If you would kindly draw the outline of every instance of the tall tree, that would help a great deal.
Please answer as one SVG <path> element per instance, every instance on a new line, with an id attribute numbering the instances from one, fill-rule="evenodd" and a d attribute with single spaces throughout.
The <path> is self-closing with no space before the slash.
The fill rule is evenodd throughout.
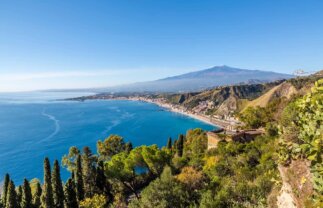
<path id="1" fill-rule="evenodd" d="M 75 171 L 72 171 L 71 175 L 71 179 L 75 182 L 76 181 L 75 176 Z"/>
<path id="2" fill-rule="evenodd" d="M 20 206 L 22 201 L 22 197 L 23 193 L 22 186 L 18 186 L 17 190 L 16 194 L 17 192 L 17 201 L 19 208 Z"/>
<path id="3" fill-rule="evenodd" d="M 44 161 L 44 182 L 42 195 L 41 199 L 42 205 L 43 208 L 52 208 L 54 203 L 53 202 L 53 193 L 51 181 L 51 171 L 49 159 L 46 157 Z"/>
<path id="4" fill-rule="evenodd" d="M 71 172 L 76 170 L 76 166 L 77 158 L 80 154 L 80 150 L 77 147 L 73 146 L 71 148 L 70 146 L 69 152 L 68 154 L 63 156 L 62 161 L 62 166 L 65 167 Z"/>
<path id="5" fill-rule="evenodd" d="M 84 188 L 82 168 L 81 154 L 77 156 L 76 165 L 76 171 L 75 176 L 74 174 L 75 180 L 76 192 L 78 201 L 82 201 L 84 198 Z M 73 178 L 72 179 L 73 181 Z"/>
<path id="6" fill-rule="evenodd" d="M 53 193 L 53 197 L 54 207 L 57 208 L 64 208 L 64 192 L 61 178 L 60 173 L 60 169 L 59 164 L 57 160 L 55 160 L 54 163 L 52 174 L 52 181 Z"/>
<path id="7" fill-rule="evenodd" d="M 107 195 L 112 198 L 110 191 L 110 186 L 109 182 L 108 182 L 104 172 L 104 163 L 103 161 L 99 161 L 97 166 L 96 173 L 96 191 L 98 194 L 102 194 Z"/>
<path id="8" fill-rule="evenodd" d="M 170 136 L 167 143 L 167 148 L 170 149 L 172 149 L 172 139 Z"/>
<path id="9" fill-rule="evenodd" d="M 189 207 L 190 200 L 188 192 L 186 189 L 182 188 L 181 184 L 172 176 L 171 169 L 168 167 L 166 167 L 160 177 L 150 183 L 146 188 L 141 191 L 141 198 L 137 199 L 133 199 L 129 205 L 129 208 L 146 207 Z"/>
<path id="10" fill-rule="evenodd" d="M 94 193 L 95 187 L 95 170 L 96 158 L 92 153 L 89 147 L 84 147 L 82 157 L 83 178 L 84 185 L 85 197 L 92 197 Z"/>
<path id="11" fill-rule="evenodd" d="M 177 147 L 178 141 L 176 138 L 173 143 L 173 148 L 175 152 L 177 151 Z"/>
<path id="12" fill-rule="evenodd" d="M 23 185 L 23 192 L 21 204 L 21 208 L 32 208 L 32 197 L 31 188 L 28 180 L 25 177 Z"/>
<path id="13" fill-rule="evenodd" d="M 75 189 L 75 185 L 72 179 L 68 179 L 68 180 L 65 185 L 65 207 L 68 208 L 77 208 L 78 206 L 76 194 Z"/>
<path id="14" fill-rule="evenodd" d="M 184 135 L 182 134 L 181 133 L 177 142 L 177 153 L 179 157 L 182 157 L 183 153 L 184 143 Z"/>
<path id="15" fill-rule="evenodd" d="M 103 161 L 99 161 L 96 169 L 96 192 L 99 194 L 103 194 L 104 192 L 106 180 L 105 173 L 104 175 L 104 170 Z"/>
<path id="16" fill-rule="evenodd" d="M 7 193 L 10 180 L 10 177 L 8 173 L 5 175 L 3 187 L 2 200 L 3 205 L 5 206 L 6 204 Z"/>
<path id="17" fill-rule="evenodd" d="M 158 149 L 157 145 L 153 145 L 151 146 L 142 146 L 134 148 L 130 153 L 123 152 L 113 156 L 110 161 L 105 162 L 105 172 L 106 176 L 110 179 L 114 179 L 120 182 L 123 186 L 134 194 L 138 199 L 139 197 L 137 192 L 143 180 L 143 176 L 145 181 L 146 178 L 148 183 L 150 179 L 154 179 L 161 172 L 163 168 L 169 161 L 171 156 L 169 151 L 162 150 Z M 135 171 L 137 167 L 146 172 Z M 149 173 L 144 175 L 143 173 Z"/>
<path id="18" fill-rule="evenodd" d="M 106 163 L 105 164 L 105 174 L 110 178 L 112 178 L 120 182 L 124 187 L 130 191 L 138 198 L 139 198 L 136 188 L 138 183 L 138 176 L 137 178 L 134 170 L 135 166 L 139 166 L 139 165 L 144 163 L 141 158 L 141 154 L 136 154 L 137 158 L 131 157 L 130 154 L 126 153 L 127 152 L 122 152 L 112 157 L 111 160 Z M 131 151 L 135 151 L 135 149 Z"/>
<path id="19" fill-rule="evenodd" d="M 97 149 L 101 160 L 106 160 L 110 158 L 114 155 L 119 153 L 125 151 L 126 146 L 124 141 L 123 138 L 117 135 L 111 135 L 103 141 L 99 140 L 97 143 Z"/>
<path id="20" fill-rule="evenodd" d="M 18 208 L 19 206 L 19 204 L 17 202 L 17 195 L 15 190 L 15 186 L 12 180 L 11 179 L 8 185 L 7 195 L 6 200 L 6 206 L 4 207 L 9 208 Z"/>
<path id="21" fill-rule="evenodd" d="M 34 208 L 39 208 L 41 207 L 41 203 L 42 189 L 40 184 L 38 180 L 36 183 L 36 189 L 34 194 L 33 197 L 32 203 Z"/>

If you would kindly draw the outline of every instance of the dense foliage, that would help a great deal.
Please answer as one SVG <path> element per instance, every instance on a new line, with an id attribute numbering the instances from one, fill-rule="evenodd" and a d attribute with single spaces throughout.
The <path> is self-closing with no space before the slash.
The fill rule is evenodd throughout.
<path id="1" fill-rule="evenodd" d="M 167 147 L 159 148 L 155 145 L 149 146 L 140 146 L 130 150 L 125 148 L 126 144 L 121 137 L 113 135 L 98 144 L 99 154 L 94 155 L 87 146 L 82 151 L 75 147 L 71 147 L 69 152 L 62 160 L 63 166 L 70 170 L 71 176 L 64 185 L 61 180 L 58 161 L 55 161 L 52 171 L 48 159 L 44 159 L 44 183 L 42 188 L 37 180 L 29 182 L 25 179 L 22 191 L 22 201 L 12 199 L 17 199 L 17 193 L 13 183 L 8 175 L 5 182 L 6 198 L 6 207 L 18 206 L 15 202 L 24 207 L 123 207 L 128 205 L 132 207 L 185 207 L 192 206 L 211 207 L 256 206 L 266 204 L 266 197 L 273 185 L 272 179 L 276 177 L 275 164 L 273 157 L 273 149 L 276 140 L 271 137 L 263 136 L 249 143 L 221 143 L 217 149 L 207 152 L 207 140 L 205 132 L 200 129 L 189 130 L 186 135 L 181 135 L 173 143 L 169 140 Z M 119 151 L 111 151 L 110 143 L 114 148 Z"/>
<path id="2" fill-rule="evenodd" d="M 313 177 L 313 182 L 316 193 L 315 198 L 318 204 L 323 205 L 323 166 L 322 162 L 323 156 L 323 149 L 322 151 L 323 143 L 323 79 L 317 81 L 309 94 L 290 103 L 285 109 L 283 113 L 280 125 L 281 125 L 281 140 L 280 159 L 282 163 L 287 164 L 293 159 L 302 158 L 306 158 L 311 161 L 311 166 Z"/>

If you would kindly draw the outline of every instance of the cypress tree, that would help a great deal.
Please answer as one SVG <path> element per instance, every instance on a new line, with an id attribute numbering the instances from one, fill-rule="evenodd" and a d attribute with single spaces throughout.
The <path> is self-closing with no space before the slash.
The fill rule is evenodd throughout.
<path id="1" fill-rule="evenodd" d="M 167 143 L 167 148 L 170 149 L 172 149 L 172 139 L 170 136 Z"/>
<path id="2" fill-rule="evenodd" d="M 8 173 L 5 175 L 3 187 L 2 198 L 2 202 L 4 206 L 6 205 L 6 201 L 8 188 L 10 180 L 10 177 Z"/>
<path id="3" fill-rule="evenodd" d="M 183 153 L 184 141 L 184 135 L 180 134 L 177 144 L 177 153 L 179 157 L 182 157 Z"/>
<path id="4" fill-rule="evenodd" d="M 17 193 L 17 202 L 19 207 L 21 207 L 19 205 L 21 205 L 22 199 L 23 190 L 22 192 L 22 186 L 18 186 Z"/>
<path id="5" fill-rule="evenodd" d="M 74 183 L 75 183 L 75 172 L 73 170 L 71 173 L 71 178 Z"/>
<path id="6" fill-rule="evenodd" d="M 44 161 L 44 182 L 42 194 L 41 199 L 41 203 L 43 208 L 52 208 L 53 206 L 53 193 L 51 181 L 51 171 L 49 159 L 46 157 Z"/>
<path id="7" fill-rule="evenodd" d="M 75 190 L 75 186 L 72 180 L 73 179 L 68 179 L 68 180 L 65 185 L 65 191 L 64 189 L 65 195 L 65 207 L 68 208 L 76 208 L 78 207 L 77 198 Z"/>
<path id="8" fill-rule="evenodd" d="M 82 165 L 81 156 L 79 155 L 77 156 L 76 167 L 75 180 L 76 192 L 78 201 L 82 201 L 84 198 L 84 187 L 82 171 Z"/>
<path id="9" fill-rule="evenodd" d="M 32 197 L 31 188 L 29 183 L 27 179 L 25 177 L 23 185 L 23 192 L 22 197 L 21 208 L 32 208 Z"/>
<path id="10" fill-rule="evenodd" d="M 89 147 L 84 147 L 82 157 L 83 178 L 84 185 L 84 189 L 85 197 L 92 197 L 94 193 L 95 187 L 95 168 L 94 164 L 95 162 L 95 158 L 92 153 Z"/>
<path id="11" fill-rule="evenodd" d="M 60 171 L 59 162 L 56 160 L 55 159 L 52 174 L 52 179 L 53 197 L 54 207 L 57 208 L 64 208 L 64 192 L 61 178 L 60 174 Z"/>
<path id="12" fill-rule="evenodd" d="M 96 173 L 96 189 L 98 190 L 96 190 L 98 194 L 103 194 L 105 193 L 106 179 L 104 172 L 103 161 L 99 161 L 97 166 Z"/>
<path id="13" fill-rule="evenodd" d="M 15 186 L 12 180 L 11 179 L 8 185 L 7 195 L 6 200 L 6 206 L 4 207 L 9 208 L 18 208 L 19 206 L 19 204 L 17 202 L 17 195 L 15 190 Z"/>
<path id="14" fill-rule="evenodd" d="M 33 196 L 33 207 L 36 208 L 40 208 L 41 206 L 41 201 L 42 189 L 40 184 L 37 180 L 36 186 L 36 190 Z"/>
<path id="15" fill-rule="evenodd" d="M 177 150 L 177 146 L 178 140 L 175 139 L 173 145 L 173 149 Z"/>

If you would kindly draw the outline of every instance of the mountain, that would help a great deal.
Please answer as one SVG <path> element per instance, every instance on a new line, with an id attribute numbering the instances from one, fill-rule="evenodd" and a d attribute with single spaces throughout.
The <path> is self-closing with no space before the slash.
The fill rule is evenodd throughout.
<path id="1" fill-rule="evenodd" d="M 144 91 L 153 92 L 186 92 L 199 91 L 210 88 L 219 86 L 228 85 L 238 84 L 242 83 L 247 84 L 261 83 L 284 79 L 292 78 L 292 75 L 273 72 L 267 71 L 253 70 L 241 69 L 227 66 L 216 66 L 211 68 L 166 78 L 153 81 L 136 83 L 108 88 L 106 88 L 102 91 L 123 92 L 146 92 Z"/>

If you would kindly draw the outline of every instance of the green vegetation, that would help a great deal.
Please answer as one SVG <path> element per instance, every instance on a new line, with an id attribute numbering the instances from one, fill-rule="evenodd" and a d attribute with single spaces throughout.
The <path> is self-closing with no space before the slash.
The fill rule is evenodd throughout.
<path id="1" fill-rule="evenodd" d="M 313 187 L 315 191 L 314 198 L 320 207 L 323 205 L 323 167 L 322 163 L 323 155 L 322 157 L 323 137 L 323 79 L 317 81 L 309 94 L 290 103 L 285 109 L 283 113 L 280 125 L 281 129 L 281 137 L 280 141 L 281 145 L 280 152 L 280 159 L 283 164 L 289 164 L 293 159 L 306 158 L 311 162 L 311 171 L 313 175 Z"/>
<path id="2" fill-rule="evenodd" d="M 239 204 L 243 207 L 248 205 L 256 206 L 266 204 L 266 197 L 274 184 L 272 179 L 277 177 L 276 165 L 273 159 L 274 146 L 276 140 L 267 136 L 259 138 L 252 142 L 243 144 L 222 142 L 216 150 L 207 152 L 207 141 L 205 132 L 200 129 L 189 130 L 186 135 L 180 135 L 175 145 L 168 142 L 168 147 L 159 148 L 155 145 L 149 146 L 139 146 L 129 151 L 122 147 L 117 152 L 106 151 L 111 147 L 102 144 L 113 143 L 114 146 L 123 146 L 125 143 L 121 137 L 111 136 L 99 145 L 101 154 L 93 155 L 87 146 L 81 151 L 75 147 L 70 148 L 70 152 L 62 159 L 64 166 L 71 171 L 71 176 L 64 185 L 64 190 L 60 177 L 58 161 L 54 161 L 52 173 L 48 158 L 44 159 L 44 184 L 42 189 L 38 181 L 33 181 L 32 189 L 27 180 L 24 181 L 22 200 L 25 207 L 79 207 L 121 207 L 127 204 L 131 207 L 183 207 L 196 206 L 207 207 L 211 205 L 217 207 L 230 207 Z M 11 199 L 18 197 L 10 180 L 7 197 L 7 207 L 12 207 L 10 203 L 17 203 Z M 41 191 L 41 206 L 39 201 Z"/>
<path id="3" fill-rule="evenodd" d="M 201 129 L 190 130 L 184 135 L 179 135 L 178 139 L 173 141 L 170 137 L 164 147 L 160 148 L 155 145 L 147 146 L 141 146 L 133 148 L 131 143 L 126 143 L 122 137 L 116 135 L 112 135 L 104 140 L 97 142 L 97 154 L 93 154 L 89 147 L 85 147 L 81 150 L 76 147 L 71 147 L 66 155 L 62 159 L 62 166 L 71 172 L 71 177 L 64 184 L 61 179 L 59 162 L 55 159 L 52 171 L 48 157 L 44 161 L 44 184 L 40 184 L 39 180 L 34 179 L 30 182 L 25 179 L 22 186 L 16 187 L 8 174 L 5 176 L 1 204 L 6 208 L 16 207 L 27 208 L 37 208 L 41 207 L 52 208 L 72 208 L 78 207 L 85 208 L 128 207 L 208 207 L 266 207 L 270 205 L 268 197 L 280 183 L 280 176 L 277 168 L 278 164 L 287 165 L 300 158 L 311 161 L 311 170 L 313 177 L 314 194 L 313 198 L 318 207 L 322 206 L 323 184 L 322 148 L 323 144 L 322 132 L 323 109 L 323 81 L 319 80 L 316 84 L 311 93 L 303 97 L 295 97 L 290 100 L 279 98 L 273 100 L 265 107 L 249 107 L 239 115 L 242 121 L 246 124 L 245 128 L 264 128 L 267 133 L 245 143 L 220 141 L 216 149 L 207 150 L 207 134 Z"/>
<path id="4" fill-rule="evenodd" d="M 32 203 L 33 207 L 40 207 L 41 205 L 41 201 L 42 189 L 39 181 L 38 180 L 36 181 L 35 190 L 33 194 L 33 198 Z"/>
<path id="5" fill-rule="evenodd" d="M 17 194 L 15 188 L 14 182 L 11 180 L 8 185 L 7 195 L 6 200 L 5 207 L 8 208 L 16 208 L 18 207 Z"/>
<path id="6" fill-rule="evenodd" d="M 42 194 L 41 199 L 42 207 L 46 208 L 50 208 L 53 207 L 54 203 L 53 202 L 53 189 L 51 181 L 51 172 L 50 163 L 48 158 L 45 158 L 44 163 L 44 182 Z"/>
<path id="7" fill-rule="evenodd" d="M 266 113 L 266 108 L 261 107 L 257 106 L 258 107 L 248 107 L 240 116 L 240 120 L 245 123 L 247 128 L 257 128 L 261 127 L 265 125 L 269 122 L 270 116 L 270 114 L 269 116 L 267 111 Z"/>
<path id="8" fill-rule="evenodd" d="M 8 188 L 10 181 L 10 177 L 8 173 L 5 175 L 3 187 L 2 200 L 2 204 L 5 205 L 6 205 L 7 199 Z"/>
<path id="9" fill-rule="evenodd" d="M 133 200 L 130 206 L 134 208 L 141 207 L 188 207 L 190 200 L 189 195 L 187 190 L 185 190 L 181 183 L 176 180 L 173 176 L 169 167 L 166 167 L 160 177 L 155 180 L 146 188 L 142 191 L 141 198 Z"/>
<path id="10" fill-rule="evenodd" d="M 65 204 L 66 208 L 69 208 L 78 207 L 78 201 L 77 201 L 75 185 L 72 179 L 70 179 L 72 178 L 68 179 L 65 185 Z"/>
<path id="11" fill-rule="evenodd" d="M 59 208 L 64 208 L 64 192 L 62 182 L 60 175 L 60 169 L 59 164 L 57 160 L 54 161 L 54 166 L 52 174 L 52 178 L 53 196 L 54 207 Z"/>
<path id="12" fill-rule="evenodd" d="M 95 194 L 92 198 L 87 198 L 83 201 L 80 202 L 80 208 L 103 208 L 107 207 L 107 201 L 106 196 L 102 195 Z"/>
<path id="13" fill-rule="evenodd" d="M 305 86 L 307 86 L 311 84 L 316 82 L 317 81 L 321 78 L 322 78 L 323 71 L 321 70 L 315 74 L 307 76 L 302 76 L 287 80 L 287 82 L 291 83 L 295 88 L 299 90 Z"/>
<path id="14" fill-rule="evenodd" d="M 22 208 L 32 208 L 32 194 L 30 185 L 27 179 L 24 179 L 22 194 L 21 207 Z"/>

